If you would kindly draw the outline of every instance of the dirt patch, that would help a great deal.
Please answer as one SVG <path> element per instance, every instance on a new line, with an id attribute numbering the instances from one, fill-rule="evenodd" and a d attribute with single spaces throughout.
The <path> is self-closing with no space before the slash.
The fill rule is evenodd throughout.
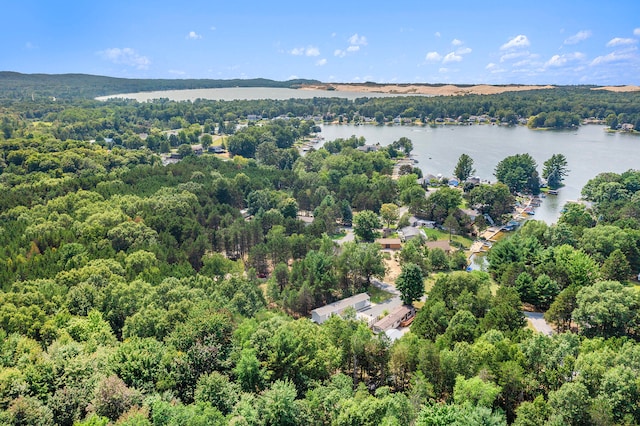
<path id="1" fill-rule="evenodd" d="M 327 84 L 307 85 L 300 88 L 304 90 L 331 90 L 349 92 L 374 93 L 401 94 L 403 95 L 412 94 L 442 96 L 450 96 L 472 94 L 478 94 L 487 95 L 508 92 L 532 90 L 549 89 L 554 88 L 554 86 L 548 85 L 506 85 L 502 86 L 484 85 L 470 85 L 466 86 L 447 85 L 393 84 L 346 84 L 340 83 L 336 84 L 326 83 Z"/>
<path id="2" fill-rule="evenodd" d="M 386 265 L 387 271 L 384 280 L 384 282 L 391 284 L 395 286 L 395 282 L 401 271 L 401 267 L 398 261 L 395 260 L 394 254 L 393 252 L 390 259 L 384 259 L 385 267 Z"/>
<path id="3" fill-rule="evenodd" d="M 591 89 L 593 90 L 605 90 L 615 92 L 633 92 L 640 91 L 640 86 L 626 85 L 628 86 L 607 86 L 595 88 Z"/>

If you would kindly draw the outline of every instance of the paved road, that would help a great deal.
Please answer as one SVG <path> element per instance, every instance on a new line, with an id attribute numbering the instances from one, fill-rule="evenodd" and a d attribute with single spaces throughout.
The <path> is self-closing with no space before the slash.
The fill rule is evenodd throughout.
<path id="1" fill-rule="evenodd" d="M 346 234 L 343 238 L 336 240 L 335 241 L 340 245 L 344 244 L 346 242 L 351 241 L 355 241 L 355 236 L 352 228 L 348 228 L 344 227 L 340 229 L 346 232 Z"/>
<path id="2" fill-rule="evenodd" d="M 527 319 L 531 323 L 535 330 L 541 333 L 549 336 L 553 334 L 553 330 L 551 326 L 545 321 L 543 317 L 543 313 L 534 312 L 530 312 L 522 311 Z"/>

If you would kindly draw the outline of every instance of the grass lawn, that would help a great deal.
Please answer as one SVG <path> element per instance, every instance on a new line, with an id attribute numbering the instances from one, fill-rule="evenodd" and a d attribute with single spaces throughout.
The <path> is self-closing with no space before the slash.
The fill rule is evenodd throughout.
<path id="1" fill-rule="evenodd" d="M 390 293 L 385 291 L 373 285 L 370 285 L 368 293 L 370 295 L 372 304 L 373 303 L 380 303 L 394 296 Z"/>
<path id="2" fill-rule="evenodd" d="M 429 239 L 442 240 L 449 240 L 449 232 L 443 231 L 437 229 L 433 229 L 423 228 L 424 231 Z M 452 236 L 452 240 L 462 245 L 466 250 L 472 245 L 473 241 L 471 238 L 453 234 Z"/>
<path id="3" fill-rule="evenodd" d="M 345 231 L 341 231 L 335 234 L 330 235 L 330 238 L 334 240 L 336 240 L 344 238 L 347 234 L 347 232 Z"/>

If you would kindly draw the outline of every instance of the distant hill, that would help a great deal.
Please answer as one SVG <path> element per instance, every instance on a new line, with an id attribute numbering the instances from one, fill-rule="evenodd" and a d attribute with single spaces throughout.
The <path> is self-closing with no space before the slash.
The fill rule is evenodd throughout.
<path id="1" fill-rule="evenodd" d="M 54 97 L 62 99 L 81 98 L 91 98 L 113 94 L 147 91 L 187 89 L 236 87 L 272 87 L 295 88 L 305 85 L 319 84 L 319 81 L 300 79 L 284 81 L 277 81 L 266 79 L 235 79 L 225 80 L 203 79 L 131 79 L 81 74 L 24 74 L 16 72 L 0 71 L 0 99 L 21 99 L 35 97 Z"/>

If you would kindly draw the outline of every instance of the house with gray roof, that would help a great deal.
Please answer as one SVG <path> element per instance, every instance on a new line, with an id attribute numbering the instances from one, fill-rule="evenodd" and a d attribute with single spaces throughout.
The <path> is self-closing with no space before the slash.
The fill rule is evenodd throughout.
<path id="1" fill-rule="evenodd" d="M 312 317 L 311 319 L 318 324 L 321 324 L 327 320 L 333 315 L 341 315 L 346 309 L 352 307 L 358 312 L 371 306 L 370 296 L 366 293 L 361 293 L 356 295 L 343 299 L 321 307 L 315 309 L 311 311 Z"/>

